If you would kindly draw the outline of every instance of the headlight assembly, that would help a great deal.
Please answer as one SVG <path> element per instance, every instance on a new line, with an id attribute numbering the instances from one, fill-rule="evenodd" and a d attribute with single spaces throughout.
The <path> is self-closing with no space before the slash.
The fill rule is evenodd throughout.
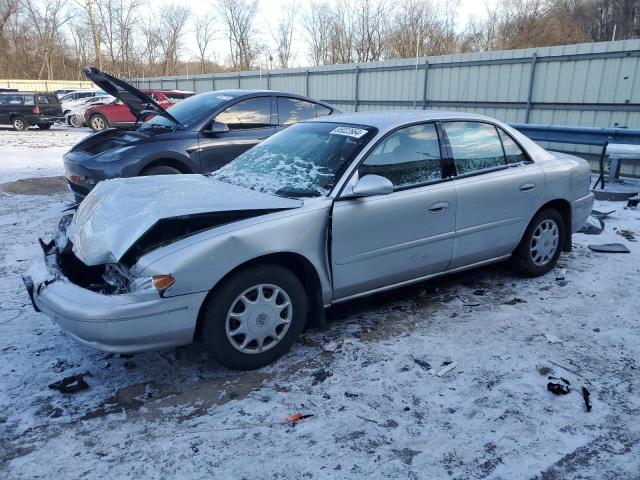
<path id="1" fill-rule="evenodd" d="M 107 150 L 107 151 L 95 157 L 95 161 L 101 163 L 114 162 L 124 157 L 127 152 L 134 148 L 134 146 L 124 146 L 113 149 Z"/>

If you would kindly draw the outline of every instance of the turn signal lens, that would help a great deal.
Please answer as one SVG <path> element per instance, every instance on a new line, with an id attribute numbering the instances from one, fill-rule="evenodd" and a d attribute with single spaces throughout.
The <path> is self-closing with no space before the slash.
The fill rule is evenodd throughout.
<path id="1" fill-rule="evenodd" d="M 159 292 L 163 292 L 174 284 L 175 280 L 171 275 L 156 275 L 151 277 L 154 286 Z"/>

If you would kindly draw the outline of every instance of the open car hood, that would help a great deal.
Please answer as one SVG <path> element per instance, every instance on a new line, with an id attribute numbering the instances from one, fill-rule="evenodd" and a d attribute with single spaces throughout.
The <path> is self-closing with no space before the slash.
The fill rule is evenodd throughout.
<path id="1" fill-rule="evenodd" d="M 142 117 L 148 114 L 156 114 L 167 118 L 180 125 L 176 119 L 148 95 L 135 88 L 131 85 L 94 67 L 86 67 L 84 70 L 85 75 L 101 89 L 110 95 L 123 102 L 138 121 L 143 119 Z"/>
<path id="2" fill-rule="evenodd" d="M 73 245 L 73 253 L 88 266 L 119 262 L 139 239 L 159 225 L 173 227 L 177 220 L 183 222 L 202 222 L 202 217 L 209 215 L 209 224 L 199 231 L 223 224 L 279 210 L 297 208 L 303 205 L 302 200 L 285 198 L 258 192 L 194 174 L 138 177 L 101 181 L 88 195 L 78 208 L 65 233 Z M 185 232 L 181 230 L 175 234 L 178 238 Z M 181 229 L 182 225 L 174 228 Z"/>

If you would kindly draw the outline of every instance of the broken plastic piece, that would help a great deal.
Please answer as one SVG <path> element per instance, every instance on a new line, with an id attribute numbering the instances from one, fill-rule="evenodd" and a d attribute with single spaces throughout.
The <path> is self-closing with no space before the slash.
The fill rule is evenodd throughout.
<path id="1" fill-rule="evenodd" d="M 596 252 L 609 253 L 630 253 L 630 251 L 627 247 L 622 244 L 616 243 L 611 243 L 613 244 L 588 245 L 589 249 Z"/>
<path id="2" fill-rule="evenodd" d="M 304 416 L 301 412 L 297 412 L 292 415 L 285 417 L 285 422 L 290 423 L 295 423 L 300 421 L 300 420 L 308 418 L 313 416 L 313 414 L 304 414 Z"/>
<path id="3" fill-rule="evenodd" d="M 592 210 L 591 212 L 591 216 L 595 217 L 597 219 L 603 219 L 607 217 L 613 213 L 615 213 L 615 210 L 614 210 L 607 212 L 603 212 L 596 210 Z"/>
<path id="4" fill-rule="evenodd" d="M 584 386 L 582 388 L 582 392 L 586 410 L 587 412 L 591 412 L 592 406 L 589 399 L 590 395 L 590 393 L 588 389 Z"/>
<path id="5" fill-rule="evenodd" d="M 557 395 L 565 395 L 569 393 L 570 392 L 570 388 L 568 386 L 558 383 L 549 382 L 547 385 L 547 389 L 551 392 Z"/>
<path id="6" fill-rule="evenodd" d="M 49 388 L 58 390 L 62 393 L 68 394 L 87 389 L 90 387 L 86 382 L 83 377 L 84 374 L 77 374 L 65 378 L 57 382 L 48 385 Z"/>
<path id="7" fill-rule="evenodd" d="M 442 369 L 436 374 L 439 378 L 445 375 L 457 367 L 458 363 L 454 361 L 450 363 Z"/>

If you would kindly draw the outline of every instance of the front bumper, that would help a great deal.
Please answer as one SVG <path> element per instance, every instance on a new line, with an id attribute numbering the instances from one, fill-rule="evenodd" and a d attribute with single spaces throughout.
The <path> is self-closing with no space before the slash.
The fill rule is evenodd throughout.
<path id="1" fill-rule="evenodd" d="M 55 241 L 48 245 L 43 244 L 44 255 L 35 260 L 30 270 L 23 278 L 34 307 L 50 317 L 67 333 L 81 343 L 99 350 L 117 353 L 131 353 L 190 344 L 193 340 L 199 310 L 207 292 L 168 297 L 161 297 L 158 293 L 108 295 L 88 290 L 72 283 L 57 267 L 57 249 Z"/>

